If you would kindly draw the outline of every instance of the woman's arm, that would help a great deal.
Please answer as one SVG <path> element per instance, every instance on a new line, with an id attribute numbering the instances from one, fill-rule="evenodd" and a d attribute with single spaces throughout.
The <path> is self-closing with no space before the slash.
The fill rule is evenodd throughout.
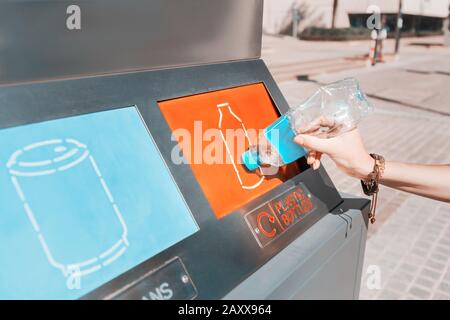
<path id="1" fill-rule="evenodd" d="M 396 162 L 386 162 L 385 172 L 380 182 L 384 185 L 397 189 L 434 199 L 443 201 L 450 202 L 450 165 L 430 165 L 412 164 Z"/>
<path id="2" fill-rule="evenodd" d="M 337 167 L 349 175 L 359 179 L 365 178 L 373 169 L 374 161 L 366 150 L 364 146 L 358 130 L 356 129 L 336 137 L 328 139 L 324 139 L 309 135 L 298 135 L 294 140 L 299 144 L 310 150 L 307 160 L 310 165 L 315 169 L 319 168 L 321 155 L 326 153 L 336 163 Z M 430 198 L 441 201 L 450 202 L 450 165 L 438 165 L 412 164 L 389 161 L 386 161 L 384 174 L 379 182 L 383 185 Z"/>

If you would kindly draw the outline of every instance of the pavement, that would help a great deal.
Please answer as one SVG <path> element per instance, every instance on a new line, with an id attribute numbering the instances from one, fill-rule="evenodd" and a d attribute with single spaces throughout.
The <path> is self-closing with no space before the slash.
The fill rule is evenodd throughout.
<path id="1" fill-rule="evenodd" d="M 371 43 L 365 41 L 350 43 L 322 42 L 318 43 L 295 40 L 287 37 L 283 38 L 264 36 L 263 41 L 263 58 L 270 69 L 291 106 L 299 105 L 320 85 L 348 77 L 355 77 L 375 107 L 374 113 L 359 126 L 368 151 L 384 155 L 387 160 L 421 163 L 450 163 L 450 48 L 440 46 L 442 39 L 438 37 L 402 40 L 399 58 L 373 67 L 361 64 L 355 66 L 353 58 L 363 55 Z M 360 299 L 450 299 L 450 204 L 431 200 L 385 187 L 380 190 L 376 224 L 369 226 Z M 340 191 L 363 196 L 359 181 L 346 176 L 337 169 L 330 159 L 324 158 L 323 164 Z M 374 265 L 380 272 L 380 285 L 375 287 L 367 285 L 372 280 L 371 275 Z M 297 77 L 287 76 L 285 65 L 293 65 L 290 69 L 296 73 L 300 72 L 307 81 L 292 80 Z M 348 67 L 334 68 L 331 61 L 346 61 L 350 61 Z M 393 41 L 388 41 L 385 46 L 387 52 L 393 52 Z"/>

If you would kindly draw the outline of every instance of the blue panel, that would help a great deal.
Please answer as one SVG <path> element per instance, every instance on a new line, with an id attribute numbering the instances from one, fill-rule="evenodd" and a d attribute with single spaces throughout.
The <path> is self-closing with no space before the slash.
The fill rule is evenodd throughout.
<path id="1" fill-rule="evenodd" d="M 0 130 L 0 298 L 70 299 L 79 297 L 94 289 L 149 258 L 196 232 L 198 227 L 135 107 L 125 108 L 8 129 Z"/>

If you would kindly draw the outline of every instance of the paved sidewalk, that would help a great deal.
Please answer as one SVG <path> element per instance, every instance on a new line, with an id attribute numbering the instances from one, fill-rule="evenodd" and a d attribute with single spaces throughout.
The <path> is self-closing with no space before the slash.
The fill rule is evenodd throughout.
<path id="1" fill-rule="evenodd" d="M 366 68 L 316 76 L 312 79 L 322 84 L 350 76 L 356 77 L 360 82 L 364 90 L 376 98 L 370 98 L 376 108 L 374 114 L 360 125 L 360 130 L 368 150 L 384 155 L 389 160 L 423 163 L 450 163 L 450 62 L 450 50 L 441 48 L 429 49 L 418 55 L 416 48 L 402 48 L 404 55 L 400 61 L 371 68 Z M 450 205 L 401 192 L 382 186 L 380 193 L 376 224 L 370 226 L 365 258 L 364 274 L 360 298 L 365 299 L 450 299 Z M 288 81 L 279 83 L 281 89 L 291 105 L 299 104 L 318 87 L 317 83 L 306 81 Z M 323 163 L 339 190 L 360 196 L 362 195 L 359 181 L 348 177 L 338 171 L 330 160 L 325 158 Z M 377 266 L 381 273 L 381 285 L 379 289 L 370 290 L 366 284 L 368 266 Z"/>
<path id="2" fill-rule="evenodd" d="M 379 289 L 370 289 L 366 284 L 370 280 L 369 273 L 363 277 L 360 295 L 362 299 L 450 299 L 450 205 L 438 203 L 428 199 L 417 197 L 407 197 L 393 213 L 389 220 L 381 226 L 376 234 L 369 238 L 366 249 L 364 270 L 370 270 L 368 266 L 376 266 L 380 268 L 381 281 Z"/>

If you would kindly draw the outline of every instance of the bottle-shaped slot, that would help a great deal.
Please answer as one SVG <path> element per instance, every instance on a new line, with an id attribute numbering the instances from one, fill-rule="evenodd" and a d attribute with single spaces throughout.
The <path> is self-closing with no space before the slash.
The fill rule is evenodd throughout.
<path id="1" fill-rule="evenodd" d="M 229 103 L 225 102 L 216 106 L 219 114 L 218 126 L 225 149 L 227 155 L 227 159 L 232 166 L 237 179 L 242 189 L 256 189 L 264 180 L 264 174 L 257 176 L 248 173 L 240 164 L 240 159 L 239 155 L 248 148 L 253 145 L 244 122 L 242 120 L 232 109 Z M 245 145 L 241 144 L 244 140 Z"/>

